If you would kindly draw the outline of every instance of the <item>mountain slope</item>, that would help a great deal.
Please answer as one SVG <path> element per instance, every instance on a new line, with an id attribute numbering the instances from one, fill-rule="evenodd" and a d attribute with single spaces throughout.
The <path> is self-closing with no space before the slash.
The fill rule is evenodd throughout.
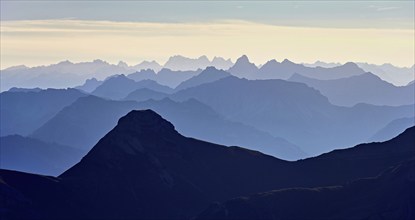
<path id="1" fill-rule="evenodd" d="M 109 78 L 102 83 L 102 85 L 98 86 L 91 94 L 101 97 L 116 100 L 122 99 L 135 90 L 142 88 L 147 88 L 158 92 L 169 93 L 173 90 L 169 87 L 161 85 L 156 82 L 152 80 L 143 80 L 137 82 L 131 79 L 130 79 L 123 75 L 115 76 Z"/>
<path id="2" fill-rule="evenodd" d="M 152 89 L 144 88 L 140 88 L 142 89 L 138 89 L 128 94 L 123 100 L 131 100 L 139 102 L 149 100 L 149 99 L 158 100 L 165 98 L 169 96 L 169 94 L 164 93 L 151 90 Z"/>
<path id="3" fill-rule="evenodd" d="M 52 143 L 46 143 L 36 139 L 24 137 L 17 135 L 12 135 L 10 136 L 0 137 L 0 169 L 7 169 L 46 175 L 52 175 L 57 176 L 78 162 L 79 162 L 80 158 L 87 152 L 66 146 Z"/>
<path id="4" fill-rule="evenodd" d="M 402 134 L 388 142 L 368 144 L 349 149 L 329 153 L 320 157 L 308 159 L 315 165 L 306 164 L 307 161 L 287 162 L 256 152 L 237 147 L 226 147 L 185 137 L 179 134 L 170 123 L 151 110 L 144 111 L 132 111 L 120 119 L 116 127 L 103 137 L 80 162 L 57 178 L 46 178 L 22 173 L 0 170 L 0 187 L 15 191 L 31 202 L 25 207 L 26 202 L 20 203 L 16 193 L 9 193 L 1 210 L 11 210 L 10 216 L 20 215 L 33 217 L 39 216 L 44 219 L 69 218 L 113 218 L 122 219 L 129 218 L 176 219 L 189 218 L 200 212 L 210 203 L 245 195 L 284 188 L 339 185 L 354 179 L 377 176 L 380 171 L 415 157 L 413 145 L 415 137 L 415 127 L 408 129 Z M 336 171 L 336 175 L 327 175 L 323 171 L 325 167 Z M 349 163 L 339 162 L 339 158 Z M 23 184 L 31 181 L 33 185 Z"/>
<path id="5" fill-rule="evenodd" d="M 386 125 L 386 126 L 375 133 L 369 140 L 370 141 L 384 141 L 390 139 L 395 136 L 401 133 L 406 129 L 410 127 L 415 125 L 415 118 L 413 117 L 409 117 L 407 118 L 401 118 L 394 120 Z"/>
<path id="6" fill-rule="evenodd" d="M 256 150 L 285 159 L 294 160 L 304 158 L 305 154 L 294 145 L 280 138 L 277 138 L 246 125 L 229 121 L 222 117 L 207 106 L 195 100 L 191 100 L 179 103 L 166 99 L 158 101 L 151 100 L 146 102 L 139 103 L 133 102 L 105 100 L 94 96 L 88 96 L 78 100 L 71 105 L 65 108 L 31 135 L 32 137 L 49 142 L 53 142 L 75 147 L 84 150 L 90 150 L 97 141 L 115 126 L 118 119 L 130 111 L 136 109 L 152 109 L 156 111 L 164 117 L 176 124 L 177 129 L 185 135 L 212 142 L 228 145 L 237 145 Z"/>
<path id="7" fill-rule="evenodd" d="M 32 132 L 54 116 L 58 112 L 65 107 L 69 105 L 79 98 L 85 96 L 85 94 L 75 89 L 49 89 L 36 92 L 4 92 L 0 94 L 0 136 L 4 136 L 12 134 L 26 135 Z"/>
<path id="8" fill-rule="evenodd" d="M 219 70 L 214 67 L 208 67 L 199 74 L 181 83 L 175 88 L 176 91 L 188 88 L 193 87 L 206 83 L 214 82 L 214 81 L 230 76 L 230 74 L 229 73 L 222 70 Z"/>
<path id="9" fill-rule="evenodd" d="M 394 106 L 414 104 L 415 102 L 415 97 L 414 93 L 415 89 L 414 85 L 397 87 L 389 83 L 370 73 L 366 73 L 361 75 L 345 78 L 333 80 L 319 80 L 306 77 L 296 74 L 288 79 L 290 81 L 304 83 L 318 90 L 329 99 L 332 104 L 343 106 L 352 106 L 359 103 L 364 103 L 376 105 L 387 105 Z"/>
<path id="10" fill-rule="evenodd" d="M 222 204 L 216 204 L 212 205 L 206 210 L 199 215 L 198 220 L 205 219 L 285 219 L 289 220 L 302 219 L 413 219 L 415 215 L 413 211 L 413 206 L 415 203 L 415 191 L 413 186 L 415 182 L 413 175 L 415 171 L 415 159 L 388 169 L 379 176 L 372 178 L 361 179 L 341 186 L 324 187 L 316 188 L 296 188 L 279 190 L 267 192 L 230 200 Z"/>

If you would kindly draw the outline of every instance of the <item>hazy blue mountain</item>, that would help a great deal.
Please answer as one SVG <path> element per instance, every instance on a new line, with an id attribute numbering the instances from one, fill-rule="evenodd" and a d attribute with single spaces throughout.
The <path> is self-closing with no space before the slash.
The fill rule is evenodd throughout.
<path id="1" fill-rule="evenodd" d="M 186 100 L 190 98 L 194 98 L 209 106 L 229 120 L 243 123 L 252 126 L 276 136 L 281 137 L 299 146 L 309 154 L 314 155 L 338 148 L 342 148 L 366 141 L 375 132 L 394 119 L 413 116 L 414 106 L 390 107 L 385 106 L 359 105 L 352 107 L 341 107 L 330 104 L 327 98 L 321 95 L 320 92 L 301 83 L 290 82 L 281 80 L 253 80 L 239 79 L 235 77 L 229 77 L 180 91 L 170 96 L 175 100 Z"/>
<path id="2" fill-rule="evenodd" d="M 305 219 L 381 219 L 385 218 L 392 219 L 411 219 L 414 217 L 412 205 L 415 204 L 415 190 L 412 189 L 415 182 L 413 175 L 415 171 L 415 160 L 411 160 L 386 170 L 376 177 L 357 180 L 344 185 L 336 186 L 312 188 L 296 188 L 277 190 L 242 197 L 229 200 L 221 204 L 213 204 L 206 210 L 199 215 L 195 220 L 212 219 L 284 219 L 290 220 Z"/>
<path id="3" fill-rule="evenodd" d="M 38 92 L 42 90 L 43 89 L 37 88 L 21 88 L 13 87 L 9 89 L 8 92 Z"/>
<path id="4" fill-rule="evenodd" d="M 230 73 L 227 72 L 222 70 L 219 70 L 214 67 L 208 67 L 199 74 L 179 84 L 175 89 L 176 91 L 188 88 L 197 86 L 202 84 L 211 82 L 230 76 Z"/>
<path id="5" fill-rule="evenodd" d="M 258 69 L 258 68 L 255 64 L 250 62 L 248 57 L 245 55 L 244 55 L 237 59 L 237 60 L 234 65 L 230 68 L 229 68 L 228 72 L 229 72 L 233 75 L 241 78 L 245 78 L 249 79 L 252 78 L 253 75 L 257 73 Z"/>
<path id="6" fill-rule="evenodd" d="M 2 92 L 0 95 L 0 136 L 4 136 L 12 134 L 16 134 L 25 135 L 29 134 L 49 120 L 58 112 L 65 107 L 69 105 L 79 98 L 85 96 L 85 94 L 75 89 L 48 89 L 37 92 Z"/>
<path id="7" fill-rule="evenodd" d="M 291 81 L 304 83 L 320 91 L 323 95 L 327 97 L 332 104 L 343 106 L 352 106 L 359 103 L 365 103 L 377 105 L 387 105 L 394 106 L 414 104 L 415 102 L 415 86 L 413 85 L 398 87 L 379 78 L 371 73 L 366 73 L 360 75 L 334 80 L 321 80 L 309 78 L 298 74 L 295 74 L 287 80 Z"/>
<path id="8" fill-rule="evenodd" d="M 229 69 L 233 64 L 231 60 L 229 59 L 225 60 L 224 58 L 220 57 L 214 57 L 211 62 L 206 56 L 202 56 L 198 58 L 194 59 L 185 57 L 178 55 L 170 57 L 163 67 L 174 71 L 187 71 L 191 70 L 194 71 L 200 69 L 204 69 L 209 66 L 213 66 L 218 69 Z"/>
<path id="9" fill-rule="evenodd" d="M 71 105 L 64 108 L 52 118 L 31 134 L 31 137 L 44 141 L 58 143 L 64 145 L 70 146 L 87 151 L 91 149 L 97 142 L 100 138 L 115 126 L 118 119 L 130 111 L 136 108 L 137 104 L 136 102 L 128 101 L 121 102 L 108 100 L 93 96 L 87 96 L 77 100 Z"/>
<path id="10" fill-rule="evenodd" d="M 396 136 L 401 133 L 408 128 L 413 126 L 415 125 L 415 121 L 414 117 L 410 117 L 406 118 L 401 118 L 394 120 L 386 125 L 386 126 L 375 133 L 369 140 L 370 142 L 375 141 L 383 141 L 388 140 Z"/>
<path id="11" fill-rule="evenodd" d="M 57 176 L 80 161 L 80 159 L 87 153 L 84 151 L 66 146 L 53 143 L 47 143 L 36 139 L 14 135 L 9 136 L 0 137 L 0 169 L 6 169 L 27 172 L 45 175 L 50 175 Z"/>
<path id="12" fill-rule="evenodd" d="M 87 79 L 83 85 L 77 86 L 73 88 L 80 90 L 81 90 L 85 92 L 90 93 L 96 89 L 99 86 L 104 82 L 99 80 L 98 80 L 95 78 L 90 78 L 92 79 Z"/>
<path id="13" fill-rule="evenodd" d="M 162 68 L 162 66 L 160 64 L 153 60 L 154 61 L 143 61 L 140 63 L 134 66 L 132 66 L 132 68 L 138 71 L 144 70 L 148 70 L 148 69 L 152 70 L 156 72 L 160 71 Z"/>
<path id="14" fill-rule="evenodd" d="M 306 157 L 306 155 L 294 145 L 288 142 L 283 139 L 274 137 L 267 133 L 242 124 L 228 121 L 219 115 L 207 106 L 202 104 L 195 100 L 191 100 L 180 103 L 174 102 L 168 99 L 164 99 L 160 101 L 153 100 L 141 103 L 131 102 L 106 100 L 93 96 L 89 96 L 80 99 L 75 102 L 61 111 L 53 118 L 47 122 L 33 133 L 32 137 L 45 141 L 58 143 L 79 148 L 85 150 L 89 150 L 101 137 L 115 126 L 117 121 L 121 116 L 134 109 L 153 109 L 177 125 L 177 129 L 185 135 L 205 140 L 227 145 L 239 145 L 247 148 L 256 150 L 285 159 L 294 160 Z"/>
<path id="15" fill-rule="evenodd" d="M 202 70 L 200 69 L 193 71 L 179 71 L 181 70 L 174 71 L 169 69 L 163 68 L 157 73 L 150 69 L 144 70 L 130 74 L 127 77 L 136 81 L 146 80 L 148 79 L 153 80 L 162 85 L 165 85 L 170 87 L 173 88 L 180 84 L 181 82 L 185 81 L 194 76 L 199 74 Z"/>
<path id="16" fill-rule="evenodd" d="M 412 67 L 398 67 L 391 64 L 385 64 L 379 65 L 364 63 L 357 63 L 357 65 L 363 69 L 368 72 L 371 72 L 384 80 L 394 84 L 394 85 L 401 86 L 407 85 L 408 83 L 409 82 L 414 80 L 415 66 L 414 64 Z"/>
<path id="17" fill-rule="evenodd" d="M 111 75 L 118 74 L 125 74 L 134 72 L 134 70 L 126 69 L 117 65 L 113 65 L 101 60 L 95 60 L 92 62 L 73 63 L 68 61 L 64 61 L 59 63 L 46 66 L 41 66 L 29 68 L 6 69 L 1 71 L 1 78 L 0 85 L 1 91 L 5 91 L 13 87 L 34 88 L 32 87 L 47 88 L 65 88 L 80 85 L 86 80 L 94 77 L 100 80 L 102 80 Z"/>
<path id="18" fill-rule="evenodd" d="M 407 84 L 408 85 L 413 85 L 415 82 L 415 80 L 412 81 Z"/>
<path id="19" fill-rule="evenodd" d="M 304 66 L 311 67 L 317 67 L 332 68 L 337 66 L 341 66 L 343 64 L 336 62 L 330 62 L 330 63 L 322 61 L 317 61 L 313 63 L 303 63 Z"/>
<path id="20" fill-rule="evenodd" d="M 159 101 L 150 100 L 146 102 L 139 103 L 138 109 L 152 109 L 162 116 L 176 125 L 176 129 L 182 134 L 186 136 L 190 136 L 198 139 L 228 146 L 241 146 L 249 149 L 254 150 L 286 160 L 297 160 L 306 157 L 306 154 L 296 146 L 281 138 L 275 137 L 267 133 L 241 123 L 234 122 L 227 120 L 207 106 L 194 99 L 178 103 L 168 99 L 164 99 Z"/>
<path id="21" fill-rule="evenodd" d="M 173 125 L 151 110 L 130 112 L 119 120 L 117 126 L 104 136 L 82 160 L 57 178 L 0 170 L 0 195 L 6 202 L 0 204 L 9 218 L 30 218 L 53 219 L 65 217 L 70 219 L 91 218 L 178 219 L 188 219 L 200 212 L 210 203 L 272 190 L 303 187 L 321 187 L 345 184 L 353 180 L 376 176 L 385 169 L 398 165 L 414 157 L 415 127 L 407 129 L 404 133 L 389 141 L 381 143 L 364 144 L 349 149 L 339 150 L 313 158 L 296 162 L 287 162 L 256 152 L 237 147 L 227 147 L 184 137 L 174 129 Z M 400 191 L 388 190 L 379 190 L 376 198 L 383 198 L 388 195 L 397 195 L 399 200 L 391 199 L 387 201 L 402 201 L 403 196 L 408 194 L 405 183 L 410 187 L 414 179 L 411 171 L 403 180 L 399 174 L 386 178 L 403 187 Z M 351 197 L 357 195 L 369 187 L 375 190 L 378 185 L 362 184 L 365 188 L 345 193 Z M 339 204 L 343 197 L 339 196 L 321 197 L 328 204 Z M 369 197 L 368 201 L 367 205 L 391 205 Z M 400 174 L 402 169 L 391 169 L 395 173 Z M 349 210 L 356 204 L 358 208 L 360 203 L 350 203 Z M 313 200 L 317 207 L 321 200 Z M 395 186 L 386 181 L 385 186 Z M 105 210 L 101 207 L 112 207 Z M 403 165 L 404 171 L 407 166 Z"/>
<path id="22" fill-rule="evenodd" d="M 296 73 L 309 77 L 317 79 L 327 80 L 332 79 L 338 79 L 346 77 L 354 76 L 359 75 L 365 73 L 365 71 L 361 69 L 354 63 L 349 62 L 343 65 L 330 68 L 316 67 L 307 67 L 301 64 L 296 64 L 286 59 L 280 63 L 275 60 L 272 60 L 268 62 L 261 67 L 256 75 L 251 78 L 256 79 L 287 79 Z"/>
<path id="23" fill-rule="evenodd" d="M 218 69 L 225 70 L 226 70 L 233 66 L 235 64 L 230 60 L 232 59 L 225 59 L 221 57 L 217 57 L 215 56 L 212 60 L 209 66 L 212 66 Z"/>
<path id="24" fill-rule="evenodd" d="M 138 89 L 128 94 L 123 100 L 127 100 L 140 102 L 145 101 L 151 99 L 156 100 L 160 100 L 165 98 L 169 96 L 169 94 L 155 91 L 145 88 L 141 88 L 143 89 Z"/>
<path id="25" fill-rule="evenodd" d="M 188 58 L 180 55 L 176 55 L 171 57 L 170 57 L 163 67 L 174 71 L 181 70 L 192 70 L 203 69 L 210 65 L 210 61 L 209 60 L 206 56 L 202 56 L 198 58 L 194 59 L 192 58 Z"/>
<path id="26" fill-rule="evenodd" d="M 91 94 L 101 97 L 117 100 L 121 99 L 125 97 L 130 93 L 138 89 L 143 88 L 147 88 L 156 91 L 165 93 L 169 93 L 173 90 L 169 87 L 161 85 L 156 82 L 152 80 L 143 80 L 137 82 L 133 80 L 128 78 L 124 75 L 114 76 L 109 78 L 102 83 L 102 85 L 98 86 Z"/>
<path id="27" fill-rule="evenodd" d="M 141 70 L 131 74 L 127 75 L 127 77 L 134 80 L 135 81 L 140 81 L 149 79 L 152 80 L 156 81 L 157 79 L 157 75 L 155 71 L 151 69 L 143 69 Z"/>
<path id="28" fill-rule="evenodd" d="M 159 84 L 166 85 L 172 88 L 176 87 L 181 83 L 197 75 L 201 72 L 202 72 L 202 69 L 183 71 L 177 70 L 179 71 L 173 71 L 169 69 L 164 68 L 158 72 L 157 75 L 156 80 Z"/>
<path id="29" fill-rule="evenodd" d="M 309 67 L 302 64 L 297 64 L 290 61 L 286 59 L 281 62 L 277 62 L 276 60 L 271 60 L 266 63 L 259 68 L 249 61 L 248 57 L 244 55 L 237 60 L 233 67 L 228 70 L 231 74 L 240 78 L 253 79 L 287 79 L 296 73 L 309 77 L 313 78 L 326 80 L 331 79 L 337 79 L 352 76 L 359 75 L 366 72 L 360 68 L 354 63 L 350 62 L 340 66 L 335 66 L 330 68 L 320 67 L 321 66 L 313 67 Z"/>

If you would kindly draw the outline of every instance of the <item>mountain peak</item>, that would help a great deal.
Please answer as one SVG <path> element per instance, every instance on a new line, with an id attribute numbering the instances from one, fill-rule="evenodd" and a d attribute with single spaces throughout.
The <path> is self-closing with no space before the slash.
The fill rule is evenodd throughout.
<path id="1" fill-rule="evenodd" d="M 121 129 L 121 131 L 129 133 L 151 133 L 158 134 L 173 133 L 171 132 L 177 133 L 173 125 L 168 121 L 163 118 L 158 114 L 152 110 L 148 109 L 149 110 L 134 110 L 130 112 L 125 116 L 119 119 L 117 129 Z"/>
<path id="2" fill-rule="evenodd" d="M 249 58 L 248 59 L 247 55 L 243 55 L 237 59 L 236 63 L 242 63 L 240 62 L 245 63 L 250 63 Z"/>

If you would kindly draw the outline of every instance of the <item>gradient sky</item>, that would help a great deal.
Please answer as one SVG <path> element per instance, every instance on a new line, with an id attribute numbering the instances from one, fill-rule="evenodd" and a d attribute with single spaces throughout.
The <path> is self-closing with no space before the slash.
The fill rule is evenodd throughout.
<path id="1" fill-rule="evenodd" d="M 25 64 L 30 66 L 54 63 L 64 60 L 70 60 L 75 62 L 101 59 L 114 63 L 123 60 L 130 64 L 135 64 L 143 60 L 156 60 L 163 64 L 169 56 L 179 54 L 191 57 L 205 55 L 209 57 L 220 56 L 234 60 L 242 54 L 247 54 L 255 63 L 260 64 L 272 59 L 282 60 L 286 58 L 298 62 L 312 62 L 319 60 L 344 63 L 348 61 L 365 62 L 380 64 L 391 63 L 400 66 L 413 66 L 415 57 L 414 1 L 254 1 L 120 1 L 1 1 L 1 69 L 14 65 Z"/>

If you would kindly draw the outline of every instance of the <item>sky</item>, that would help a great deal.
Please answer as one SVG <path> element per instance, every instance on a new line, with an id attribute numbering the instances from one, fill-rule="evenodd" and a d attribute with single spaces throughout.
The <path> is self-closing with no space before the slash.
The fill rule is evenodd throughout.
<path id="1" fill-rule="evenodd" d="M 66 60 L 77 62 L 101 59 L 114 64 L 121 60 L 133 65 L 145 60 L 156 60 L 162 64 L 172 55 L 182 55 L 195 58 L 206 54 L 209 58 L 220 56 L 234 60 L 246 53 L 254 63 L 261 64 L 271 59 L 281 61 L 286 58 L 295 62 L 311 63 L 319 60 L 329 62 L 365 62 L 378 64 L 389 63 L 399 66 L 413 66 L 415 57 L 414 1 L 7 1 L 1 0 L 1 69 L 16 65 L 24 64 L 30 66 L 43 65 Z"/>

